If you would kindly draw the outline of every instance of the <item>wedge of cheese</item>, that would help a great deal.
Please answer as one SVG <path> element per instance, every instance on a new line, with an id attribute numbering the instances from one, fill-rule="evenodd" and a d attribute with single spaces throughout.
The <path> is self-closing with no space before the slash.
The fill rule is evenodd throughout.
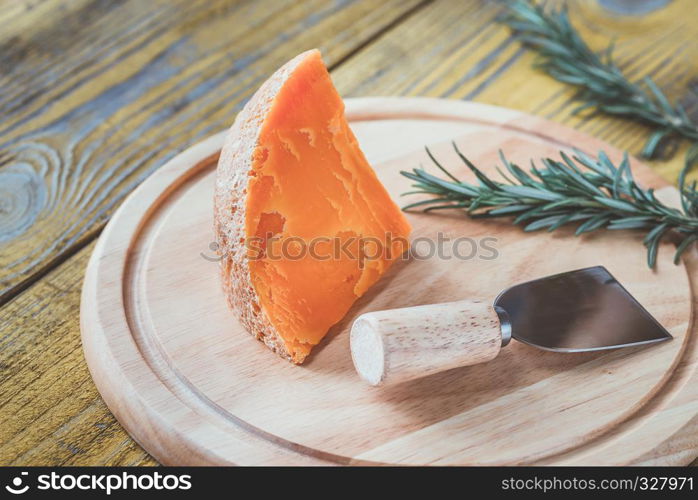
<path id="1" fill-rule="evenodd" d="M 298 56 L 283 66 L 265 82 L 238 115 L 227 137 L 218 163 L 215 190 L 215 232 L 222 256 L 221 267 L 224 291 L 231 306 L 247 330 L 281 356 L 295 363 L 302 363 L 312 349 L 347 312 L 356 299 L 366 292 L 405 250 L 410 226 L 366 160 L 344 116 L 344 106 L 316 49 Z"/>

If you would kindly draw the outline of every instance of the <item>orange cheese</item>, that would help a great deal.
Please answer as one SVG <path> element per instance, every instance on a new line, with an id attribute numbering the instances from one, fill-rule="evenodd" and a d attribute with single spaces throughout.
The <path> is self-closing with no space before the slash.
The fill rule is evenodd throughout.
<path id="1" fill-rule="evenodd" d="M 224 288 L 228 301 L 248 330 L 282 356 L 300 364 L 326 334 L 329 328 L 343 317 L 357 298 L 367 291 L 405 250 L 410 227 L 366 160 L 344 116 L 344 106 L 316 49 L 298 56 L 279 69 L 260 89 L 240 113 L 229 133 L 218 164 L 215 203 L 215 226 L 218 243 L 224 254 L 221 265 Z"/>

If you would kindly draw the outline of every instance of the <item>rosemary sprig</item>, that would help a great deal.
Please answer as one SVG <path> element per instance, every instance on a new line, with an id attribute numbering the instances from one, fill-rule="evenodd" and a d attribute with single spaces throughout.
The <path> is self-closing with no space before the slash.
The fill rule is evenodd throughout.
<path id="1" fill-rule="evenodd" d="M 634 181 L 627 153 L 619 165 L 614 165 L 602 150 L 595 159 L 576 149 L 572 157 L 560 151 L 561 161 L 545 157 L 540 168 L 532 161 L 529 172 L 507 160 L 500 150 L 500 156 L 504 169 L 498 168 L 502 181 L 491 178 L 475 167 L 453 142 L 454 148 L 460 158 L 475 175 L 478 182 L 470 183 L 459 180 L 440 164 L 427 147 L 427 153 L 432 161 L 449 179 L 443 179 L 428 173 L 422 167 L 400 173 L 413 181 L 415 190 L 404 194 L 428 194 L 430 198 L 407 205 L 403 209 L 419 208 L 425 211 L 459 208 L 465 210 L 468 216 L 479 218 L 512 217 L 515 224 L 525 224 L 524 231 L 545 230 L 552 231 L 571 223 L 578 223 L 576 235 L 602 229 L 631 229 L 645 231 L 644 243 L 647 248 L 647 263 L 652 269 L 655 265 L 659 243 L 671 232 L 679 234 L 683 238 L 675 253 L 674 262 L 678 263 L 682 254 L 698 237 L 698 195 L 695 181 L 689 189 L 684 189 L 681 196 L 682 210 L 668 207 L 656 198 L 653 189 L 643 189 Z"/>
<path id="2" fill-rule="evenodd" d="M 698 125 L 689 117 L 685 108 L 678 102 L 672 105 L 668 98 L 649 76 L 638 82 L 632 82 L 625 77 L 613 59 L 613 44 L 600 54 L 591 50 L 570 23 L 565 5 L 557 9 L 546 9 L 530 0 L 511 0 L 507 3 L 508 9 L 502 21 L 509 26 L 522 42 L 536 51 L 539 56 L 536 66 L 558 81 L 578 88 L 576 98 L 583 102 L 574 112 L 590 111 L 631 118 L 649 125 L 654 129 L 643 148 L 642 155 L 649 158 L 656 157 L 663 144 L 672 139 L 683 138 L 693 142 L 687 153 L 684 171 L 698 160 Z"/>

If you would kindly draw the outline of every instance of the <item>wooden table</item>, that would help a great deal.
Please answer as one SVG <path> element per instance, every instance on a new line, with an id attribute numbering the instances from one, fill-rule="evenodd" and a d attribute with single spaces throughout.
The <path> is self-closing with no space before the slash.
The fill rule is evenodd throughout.
<path id="1" fill-rule="evenodd" d="M 0 421 L 0 465 L 149 465 L 157 463 L 124 432 L 102 401 L 91 380 L 82 355 L 79 332 L 79 296 L 86 263 L 102 228 L 127 194 L 169 158 L 208 135 L 227 127 L 248 97 L 273 70 L 300 51 L 319 46 L 341 93 L 346 96 L 395 95 L 444 97 L 480 101 L 534 113 L 587 132 L 638 155 L 648 130 L 632 122 L 601 117 L 591 119 L 572 116 L 572 91 L 531 68 L 534 55 L 522 48 L 494 18 L 502 11 L 498 2 L 479 0 L 309 1 L 179 1 L 5 0 L 0 3 Z M 698 65 L 698 4 L 693 0 L 592 0 L 570 2 L 572 20 L 593 47 L 601 49 L 615 36 L 618 61 L 634 79 L 651 74 L 673 99 L 681 99 L 698 116 Z M 681 165 L 681 149 L 675 159 L 651 164 L 665 178 L 674 180 Z"/>

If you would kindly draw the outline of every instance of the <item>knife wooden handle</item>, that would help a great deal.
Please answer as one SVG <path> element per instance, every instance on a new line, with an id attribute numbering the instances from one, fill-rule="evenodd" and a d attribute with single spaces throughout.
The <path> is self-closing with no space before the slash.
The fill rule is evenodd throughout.
<path id="1" fill-rule="evenodd" d="M 492 306 L 484 302 L 465 300 L 455 302 L 420 306 L 366 313 L 357 318 L 351 329 L 351 349 L 353 362 L 359 375 L 371 385 L 384 385 L 402 382 L 453 368 L 486 362 L 496 357 L 502 346 L 502 335 L 499 316 Z"/>

